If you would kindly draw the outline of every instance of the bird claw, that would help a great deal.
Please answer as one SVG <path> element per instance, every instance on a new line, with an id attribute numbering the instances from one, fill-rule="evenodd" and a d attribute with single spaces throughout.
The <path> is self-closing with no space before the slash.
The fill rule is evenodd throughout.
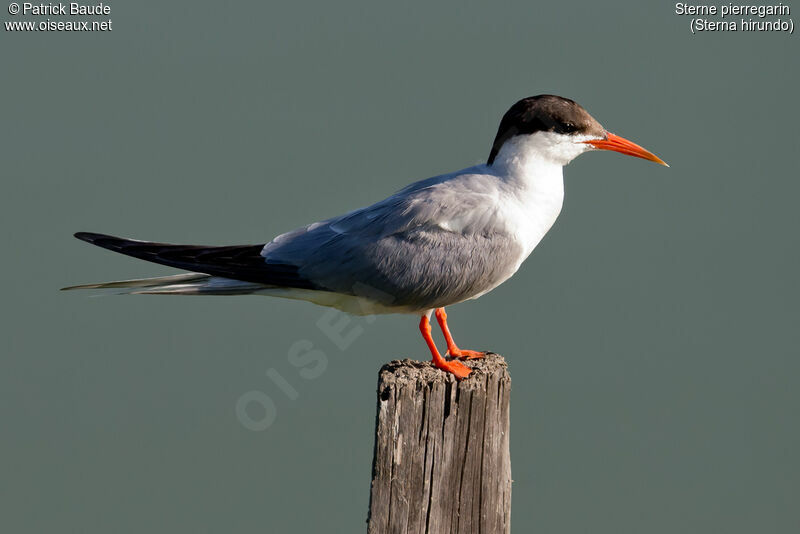
<path id="1" fill-rule="evenodd" d="M 438 360 L 434 359 L 434 366 L 444 371 L 452 374 L 459 380 L 466 378 L 473 371 L 469 367 L 456 360 L 450 361 L 442 359 Z"/>
<path id="2" fill-rule="evenodd" d="M 480 359 L 485 357 L 487 353 L 479 351 L 456 349 L 448 350 L 447 353 L 450 357 L 465 360 Z"/>

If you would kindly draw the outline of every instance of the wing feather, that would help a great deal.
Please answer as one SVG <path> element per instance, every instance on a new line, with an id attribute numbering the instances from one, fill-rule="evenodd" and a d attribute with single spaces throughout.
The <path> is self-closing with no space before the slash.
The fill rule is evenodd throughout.
<path id="1" fill-rule="evenodd" d="M 500 211 L 499 189 L 495 176 L 464 173 L 433 178 L 419 182 L 376 204 L 284 234 L 266 245 L 262 253 L 268 260 L 296 264 L 300 275 L 329 290 L 350 295 L 378 297 L 386 304 L 424 309 L 461 301 L 486 292 L 513 274 L 521 261 L 522 248 L 504 223 Z"/>
<path id="2" fill-rule="evenodd" d="M 299 274 L 297 266 L 279 262 L 268 262 L 261 254 L 264 245 L 246 245 L 213 247 L 192 245 L 178 245 L 134 240 L 96 233 L 80 232 L 75 234 L 76 238 L 109 250 L 155 263 L 192 271 L 244 281 L 273 285 L 306 289 L 318 289 L 312 282 Z"/>

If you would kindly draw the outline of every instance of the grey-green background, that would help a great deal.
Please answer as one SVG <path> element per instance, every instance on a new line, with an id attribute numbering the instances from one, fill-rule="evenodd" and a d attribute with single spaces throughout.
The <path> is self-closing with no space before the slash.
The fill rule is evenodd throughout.
<path id="1" fill-rule="evenodd" d="M 100 297 L 56 291 L 65 285 L 173 272 L 77 242 L 70 233 L 85 230 L 170 242 L 213 244 L 260 243 L 283 231 L 373 202 L 414 180 L 471 165 L 486 158 L 500 115 L 519 97 L 548 92 L 575 98 L 608 128 L 650 148 L 673 166 L 669 169 L 615 154 L 585 155 L 565 169 L 567 199 L 556 226 L 513 279 L 482 299 L 449 309 L 455 336 L 462 346 L 505 354 L 512 373 L 513 520 L 515 532 L 579 533 L 790 533 L 800 529 L 800 390 L 798 307 L 798 37 L 782 33 L 691 33 L 670 2 L 426 3 L 324 2 L 278 3 L 113 2 L 112 33 L 1 33 L 2 293 L 0 384 L 0 527 L 3 532 L 363 532 L 371 466 L 375 382 L 380 364 L 395 357 L 429 358 L 412 317 L 388 316 L 360 325 L 364 332 L 343 352 L 315 325 L 326 311 L 309 304 L 252 297 Z M 274 399 L 278 417 L 266 432 L 249 431 L 236 418 L 236 399 L 254 389 Z M 305 339 L 328 356 L 328 370 L 308 381 L 287 360 L 289 347 Z M 299 394 L 291 401 L 265 373 L 273 367 Z"/>

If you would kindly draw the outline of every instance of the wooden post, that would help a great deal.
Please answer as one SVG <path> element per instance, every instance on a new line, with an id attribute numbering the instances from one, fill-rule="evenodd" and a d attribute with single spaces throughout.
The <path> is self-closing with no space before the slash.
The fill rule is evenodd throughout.
<path id="1" fill-rule="evenodd" d="M 394 361 L 384 366 L 379 373 L 375 444 L 368 528 L 369 534 L 400 533 L 427 534 L 472 533 L 495 534 L 510 532 L 511 479 L 509 441 L 510 380 L 504 358 L 490 353 L 486 358 L 467 362 L 474 370 L 467 379 L 459 382 L 451 375 L 434 368 L 430 362 Z"/>

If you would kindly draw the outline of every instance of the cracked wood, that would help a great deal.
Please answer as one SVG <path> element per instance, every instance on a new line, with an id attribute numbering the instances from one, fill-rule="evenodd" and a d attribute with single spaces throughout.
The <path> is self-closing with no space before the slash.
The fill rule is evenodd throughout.
<path id="1" fill-rule="evenodd" d="M 474 370 L 467 380 L 459 382 L 452 376 L 434 368 L 429 362 L 393 361 L 382 368 L 379 375 L 375 443 L 368 529 L 369 534 L 510 533 L 510 514 L 511 480 L 509 445 L 509 418 L 510 380 L 504 358 L 490 353 L 485 359 L 467 362 Z"/>

